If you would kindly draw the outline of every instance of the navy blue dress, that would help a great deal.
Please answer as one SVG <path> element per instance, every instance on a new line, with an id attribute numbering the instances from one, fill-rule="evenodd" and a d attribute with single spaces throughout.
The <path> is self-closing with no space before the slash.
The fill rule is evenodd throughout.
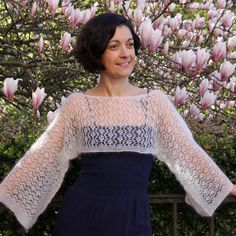
<path id="1" fill-rule="evenodd" d="M 147 189 L 149 175 L 152 167 L 153 157 L 151 154 L 143 154 L 135 152 L 98 152 L 96 153 L 85 153 L 81 154 L 81 169 L 80 176 L 72 187 L 67 191 L 59 211 L 56 222 L 53 236 L 152 236 L 152 230 Z"/>

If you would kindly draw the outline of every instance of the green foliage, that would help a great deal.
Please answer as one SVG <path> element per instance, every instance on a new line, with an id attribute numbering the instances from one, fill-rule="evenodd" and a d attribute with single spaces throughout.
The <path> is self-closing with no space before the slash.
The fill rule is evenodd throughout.
<path id="1" fill-rule="evenodd" d="M 39 135 L 41 130 L 39 126 L 42 126 L 42 120 L 37 120 L 33 114 L 29 113 L 23 112 L 15 107 L 8 104 L 5 108 L 5 115 L 1 115 L 1 124 L 5 124 L 0 127 L 1 138 L 0 143 L 0 155 L 2 167 L 0 170 L 1 177 L 0 178 L 7 174 L 12 167 L 15 163 L 17 159 L 23 155 L 33 142 Z"/>

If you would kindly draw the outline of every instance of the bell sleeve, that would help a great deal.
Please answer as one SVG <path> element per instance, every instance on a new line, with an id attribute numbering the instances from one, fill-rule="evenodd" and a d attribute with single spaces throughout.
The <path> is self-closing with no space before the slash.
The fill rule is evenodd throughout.
<path id="1" fill-rule="evenodd" d="M 231 191 L 233 187 L 232 183 L 207 154 L 195 141 L 190 131 L 185 122 L 177 111 L 172 103 L 166 95 L 160 91 L 157 90 L 155 100 L 155 117 L 157 146 L 156 148 L 157 158 L 166 163 L 169 168 L 175 175 L 185 190 L 186 194 L 185 201 L 195 209 L 201 216 L 212 216 L 214 212 L 224 199 Z"/>
<path id="2" fill-rule="evenodd" d="M 27 230 L 35 223 L 39 215 L 43 212 L 58 190 L 62 183 L 65 174 L 69 165 L 69 160 L 77 157 L 78 151 L 76 146 L 77 130 L 77 125 L 75 111 L 79 109 L 76 105 L 76 94 L 71 94 L 66 100 L 56 114 L 55 118 L 42 135 L 38 139 L 18 162 L 15 166 L 5 178 L 0 185 L 0 201 L 10 209 L 15 215 L 20 224 Z"/>

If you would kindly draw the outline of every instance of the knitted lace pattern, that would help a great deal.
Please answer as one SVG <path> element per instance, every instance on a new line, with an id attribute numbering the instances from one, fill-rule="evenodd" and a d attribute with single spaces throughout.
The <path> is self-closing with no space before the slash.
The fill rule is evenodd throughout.
<path id="1" fill-rule="evenodd" d="M 31 228 L 39 216 L 46 208 L 62 184 L 66 172 L 69 166 L 69 161 L 77 157 L 83 152 L 119 152 L 128 151 L 152 154 L 154 158 L 164 161 L 180 182 L 186 191 L 186 202 L 194 207 L 198 213 L 204 216 L 211 216 L 234 186 L 230 181 L 207 154 L 194 140 L 188 127 L 167 96 L 159 90 L 154 90 L 149 93 L 135 96 L 117 97 L 108 97 L 94 96 L 82 93 L 72 93 L 59 109 L 53 121 L 20 160 L 0 184 L 0 201 L 13 211 L 19 221 L 25 229 Z"/>

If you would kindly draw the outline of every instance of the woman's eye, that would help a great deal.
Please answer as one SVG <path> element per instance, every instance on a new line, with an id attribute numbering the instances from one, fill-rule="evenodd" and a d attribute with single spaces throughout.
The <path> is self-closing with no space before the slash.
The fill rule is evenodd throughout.
<path id="1" fill-rule="evenodd" d="M 129 48 L 133 48 L 134 47 L 134 43 L 129 43 L 128 46 Z"/>
<path id="2" fill-rule="evenodd" d="M 118 47 L 118 45 L 110 45 L 109 48 L 112 49 L 117 49 Z"/>

